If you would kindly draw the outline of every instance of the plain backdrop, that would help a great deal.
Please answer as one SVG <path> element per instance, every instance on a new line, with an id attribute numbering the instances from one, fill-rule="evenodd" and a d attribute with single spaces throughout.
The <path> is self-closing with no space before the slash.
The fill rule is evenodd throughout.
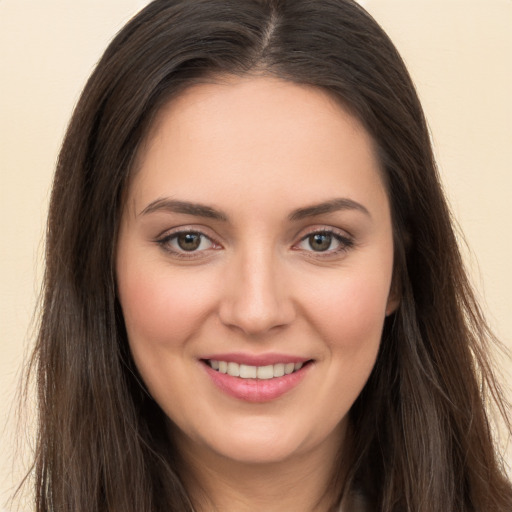
<path id="1" fill-rule="evenodd" d="M 10 510 L 8 500 L 24 469 L 23 450 L 15 451 L 16 443 L 26 447 L 25 438 L 32 432 L 16 428 L 14 405 L 23 361 L 33 342 L 35 319 L 34 313 L 43 270 L 45 216 L 55 161 L 68 119 L 85 81 L 111 38 L 133 14 L 149 2 L 130 0 L 0 0 L 0 400 L 0 509 Z M 512 109 L 512 0 L 360 0 L 389 33 L 408 65 L 425 108 L 442 177 L 451 206 L 469 247 L 464 249 L 465 257 L 491 323 L 500 338 L 512 348 Z M 511 374 L 512 361 L 500 358 L 505 373 Z M 512 380 L 509 376 L 505 383 L 509 397 Z"/>

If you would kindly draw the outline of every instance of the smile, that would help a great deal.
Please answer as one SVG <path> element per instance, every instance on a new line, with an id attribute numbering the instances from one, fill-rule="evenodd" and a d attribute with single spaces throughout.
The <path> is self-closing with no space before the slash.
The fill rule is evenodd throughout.
<path id="1" fill-rule="evenodd" d="M 301 369 L 304 364 L 300 362 L 296 363 L 279 363 L 262 366 L 255 366 L 224 361 L 214 360 L 207 360 L 206 363 L 213 369 L 223 374 L 227 374 L 233 377 L 238 377 L 242 379 L 256 379 L 267 380 L 284 376 L 285 375 L 289 375 Z"/>
<path id="2" fill-rule="evenodd" d="M 277 399 L 297 387 L 306 377 L 314 366 L 314 360 L 291 361 L 279 362 L 287 359 L 275 355 L 259 357 L 242 356 L 230 355 L 229 360 L 219 357 L 201 359 L 202 365 L 214 385 L 223 393 L 242 401 L 251 402 L 267 402 Z M 240 359 L 247 363 L 251 362 L 256 363 L 252 365 L 234 361 L 232 359 Z"/>

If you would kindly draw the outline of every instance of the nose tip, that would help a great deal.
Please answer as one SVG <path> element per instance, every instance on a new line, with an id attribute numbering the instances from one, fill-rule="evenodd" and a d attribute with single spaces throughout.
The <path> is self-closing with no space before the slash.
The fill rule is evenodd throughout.
<path id="1" fill-rule="evenodd" d="M 231 271 L 225 277 L 225 288 L 226 292 L 219 309 L 219 316 L 222 323 L 230 328 L 241 330 L 245 335 L 256 336 L 289 325 L 295 317 L 295 311 L 289 294 L 289 290 L 275 262 L 257 263 L 253 261 L 233 267 Z"/>
<path id="2" fill-rule="evenodd" d="M 248 335 L 252 336 L 264 333 L 277 328 L 286 326 L 291 320 L 290 308 L 286 307 L 273 297 L 255 297 L 254 294 L 247 294 L 242 297 L 238 297 L 230 302 L 229 304 L 225 303 L 220 311 L 220 317 L 222 322 L 229 327 L 238 329 Z"/>

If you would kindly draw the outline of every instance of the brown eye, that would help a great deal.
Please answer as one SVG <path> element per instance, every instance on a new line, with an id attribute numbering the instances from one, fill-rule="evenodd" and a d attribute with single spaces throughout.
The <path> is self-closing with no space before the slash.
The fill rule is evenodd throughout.
<path id="1" fill-rule="evenodd" d="M 189 232 L 190 233 L 183 233 L 179 234 L 176 238 L 176 242 L 178 246 L 181 250 L 188 251 L 194 251 L 198 249 L 201 244 L 202 238 L 201 234 L 197 233 L 193 233 Z"/>
<path id="2" fill-rule="evenodd" d="M 209 236 L 197 231 L 181 231 L 166 235 L 155 242 L 166 252 L 173 256 L 183 258 L 197 258 L 208 253 L 212 249 L 220 249 L 221 247 L 215 243 Z"/>
<path id="3" fill-rule="evenodd" d="M 316 233 L 311 235 L 307 238 L 310 248 L 314 251 L 318 252 L 322 252 L 327 250 L 331 247 L 333 236 L 329 233 Z"/>
<path id="4" fill-rule="evenodd" d="M 312 232 L 302 238 L 296 247 L 311 254 L 317 253 L 319 258 L 321 253 L 325 253 L 324 256 L 334 256 L 346 252 L 354 246 L 354 241 L 347 236 L 345 236 L 340 233 L 328 230 L 321 230 Z"/>

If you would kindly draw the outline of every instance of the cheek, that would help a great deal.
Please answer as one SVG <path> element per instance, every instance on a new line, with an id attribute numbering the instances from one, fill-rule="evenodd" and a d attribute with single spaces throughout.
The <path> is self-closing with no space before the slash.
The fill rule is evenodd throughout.
<path id="1" fill-rule="evenodd" d="M 313 299 L 315 314 L 320 322 L 322 318 L 322 322 L 329 331 L 340 334 L 334 338 L 339 338 L 340 343 L 346 343 L 356 342 L 357 339 L 364 340 L 369 336 L 381 331 L 385 315 L 389 292 L 389 281 L 380 279 L 376 279 L 371 275 L 362 275 L 350 276 L 334 281 L 322 292 L 315 294 Z"/>
<path id="2" fill-rule="evenodd" d="M 317 279 L 308 283 L 310 289 L 314 289 L 315 293 L 310 295 L 307 309 L 309 317 L 308 324 L 314 329 L 313 334 L 319 336 L 322 348 L 319 354 L 319 367 L 318 385 L 308 398 L 316 407 L 315 413 L 318 420 L 327 429 L 334 429 L 341 419 L 346 416 L 364 387 L 374 367 L 380 345 L 389 288 L 390 275 L 382 274 L 377 275 L 370 267 L 365 267 L 366 272 L 361 272 L 359 268 L 345 268 L 340 270 L 335 277 L 331 274 L 329 279 Z"/>
<path id="3" fill-rule="evenodd" d="M 380 345 L 385 314 L 384 314 L 382 301 L 376 299 L 377 294 L 373 294 L 371 288 L 367 288 L 363 293 L 359 287 L 349 288 L 346 295 L 340 298 L 337 311 L 332 310 L 328 313 L 335 320 L 327 334 L 329 346 L 333 360 L 340 366 L 344 376 L 344 385 L 348 391 L 353 387 L 352 394 L 358 395 L 370 374 L 374 366 Z"/>
<path id="4" fill-rule="evenodd" d="M 119 263 L 117 269 L 118 292 L 127 331 L 130 349 L 136 365 L 150 393 L 159 404 L 163 405 L 168 415 L 175 416 L 185 409 L 194 392 L 194 384 L 186 380 L 190 369 L 181 362 L 193 348 L 192 340 L 209 307 L 209 297 L 212 293 L 206 293 L 204 278 L 200 284 L 198 278 L 190 278 L 190 272 L 185 280 L 184 272 L 171 271 L 167 265 L 151 263 L 143 258 L 135 258 L 133 253 L 129 262 Z M 182 388 L 184 382 L 189 382 L 187 389 Z"/>
<path id="5" fill-rule="evenodd" d="M 332 319 L 324 333 L 332 363 L 330 369 L 330 395 L 343 397 L 335 407 L 340 408 L 340 414 L 346 414 L 362 391 L 372 371 L 376 361 L 380 346 L 385 315 L 385 307 L 387 296 L 387 290 L 376 285 L 371 280 L 360 279 L 346 282 L 343 291 L 332 297 L 328 307 L 326 303 L 325 316 Z"/>
<path id="6" fill-rule="evenodd" d="M 118 265 L 118 282 L 119 296 L 128 333 L 132 343 L 139 340 L 145 343 L 162 344 L 177 344 L 181 340 L 186 340 L 208 310 L 213 296 L 208 281 L 197 275 L 193 277 L 188 273 L 173 271 L 169 268 L 161 265 L 151 265 L 142 261 L 135 261 L 124 265 Z"/>
<path id="7" fill-rule="evenodd" d="M 365 272 L 353 271 L 340 272 L 340 277 L 331 280 L 322 287 L 318 287 L 310 302 L 310 320 L 322 337 L 334 363 L 333 370 L 343 377 L 343 385 L 353 384 L 355 389 L 363 385 L 372 369 L 379 349 L 386 312 L 392 271 L 384 272 L 373 271 L 367 266 Z"/>

